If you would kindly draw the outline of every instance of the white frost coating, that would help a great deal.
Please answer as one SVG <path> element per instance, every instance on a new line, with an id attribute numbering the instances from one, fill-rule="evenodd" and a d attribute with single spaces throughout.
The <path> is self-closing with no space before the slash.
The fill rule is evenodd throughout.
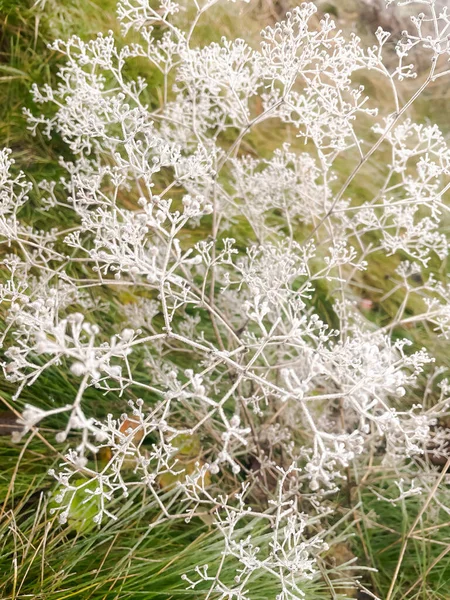
<path id="1" fill-rule="evenodd" d="M 324 549 L 323 537 L 307 530 L 313 518 L 299 511 L 298 496 L 303 494 L 319 514 L 325 512 L 324 498 L 338 489 L 349 466 L 365 459 L 370 447 L 384 448 L 385 461 L 398 467 L 427 446 L 438 413 L 418 405 L 400 411 L 398 399 L 411 393 L 419 376 L 428 375 L 433 357 L 392 334 L 399 325 L 425 322 L 445 339 L 450 334 L 450 288 L 435 280 L 428 263 L 445 260 L 450 245 L 441 228 L 450 173 L 450 150 L 437 126 L 416 124 L 405 116 L 408 108 L 430 83 L 448 74 L 450 17 L 430 0 L 417 3 L 421 11 L 397 44 L 397 64 L 387 67 L 383 62 L 388 33 L 378 29 L 375 46 L 365 47 L 357 36 L 344 36 L 328 16 L 317 24 L 314 4 L 301 4 L 281 22 L 264 30 L 258 50 L 240 39 L 195 46 L 195 25 L 215 2 L 187 7 L 171 1 L 123 0 L 117 5 L 124 32 L 136 30 L 142 42 L 118 47 L 111 32 L 86 42 L 75 36 L 52 46 L 65 56 L 57 87 L 32 88 L 36 103 L 44 106 L 45 115 L 27 114 L 31 130 L 62 137 L 75 159 L 61 164 L 67 175 L 59 182 L 41 182 L 42 209 L 70 214 L 70 230 L 57 224 L 46 231 L 35 230 L 20 214 L 32 188 L 23 174 L 15 175 L 9 149 L 0 152 L 0 232 L 3 243 L 1 299 L 9 313 L 2 341 L 5 350 L 4 377 L 17 384 L 17 396 L 47 369 L 63 366 L 78 388 L 72 404 L 49 410 L 28 406 L 23 413 L 24 434 L 54 413 L 67 413 L 67 427 L 57 434 L 57 441 L 76 440 L 60 472 L 53 473 L 60 483 L 60 521 L 65 522 L 74 493 L 73 475 L 86 466 L 86 453 L 108 445 L 113 457 L 99 472 L 88 471 L 101 500 L 96 522 L 111 516 L 110 499 L 137 486 L 147 487 L 158 500 L 164 518 L 177 518 L 162 498 L 160 476 L 180 474 L 177 456 L 180 435 L 201 440 L 202 454 L 193 473 L 179 479 L 177 493 L 188 519 L 202 511 L 212 515 L 224 538 L 224 558 L 217 573 L 199 564 L 196 579 L 185 577 L 190 589 L 207 582 L 218 598 L 248 600 L 247 583 L 262 570 L 280 582 L 278 600 L 301 598 L 301 582 L 314 576 L 316 554 Z M 391 288 L 421 298 L 423 312 L 407 317 L 404 305 L 390 322 L 378 329 L 360 312 L 353 286 L 375 252 L 402 257 Z M 286 142 L 269 157 L 247 156 L 242 144 L 249 133 L 270 119 L 306 142 L 302 153 Z M 371 198 L 358 198 L 350 186 L 380 149 L 389 147 L 391 157 Z M 125 65 L 138 56 L 161 73 L 161 105 L 150 107 L 146 80 L 128 81 Z M 91 387 L 123 396 L 126 413 L 96 420 L 84 394 Z M 135 292 L 135 301 L 115 304 L 122 316 L 115 332 L 101 316 L 114 308 L 97 300 L 97 288 Z M 361 74 L 382 76 L 391 97 L 391 111 L 382 114 L 360 84 Z M 430 58 L 429 71 L 409 97 L 399 94 L 399 82 L 417 77 L 408 53 L 419 45 Z M 265 508 L 256 511 L 249 499 L 255 478 L 244 457 L 258 456 L 259 478 L 272 480 Z M 326 284 L 336 325 L 331 329 L 313 303 L 316 288 Z M 272 527 L 270 539 L 257 546 L 246 524 L 251 518 L 266 520 Z M 217 494 L 210 475 L 229 473 L 241 491 Z M 229 561 L 237 563 L 234 586 L 222 582 L 220 570 Z M 401 480 L 399 499 L 422 491 L 413 481 Z M 349 179 L 341 181 L 337 165 L 344 158 L 351 164 Z M 241 227 L 249 241 L 246 248 L 229 234 Z M 122 471 L 131 460 L 135 468 L 132 482 Z M 436 444 L 445 449 L 445 432 L 436 429 Z M 447 411 L 445 380 L 438 410 Z M 197 15 L 185 28 L 185 8 Z"/>

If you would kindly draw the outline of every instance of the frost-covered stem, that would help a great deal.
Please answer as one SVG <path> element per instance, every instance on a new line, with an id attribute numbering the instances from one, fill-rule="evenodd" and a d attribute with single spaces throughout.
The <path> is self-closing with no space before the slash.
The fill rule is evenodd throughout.
<path id="1" fill-rule="evenodd" d="M 321 219 L 306 239 L 306 243 L 310 240 L 320 226 L 332 215 L 334 208 L 341 199 L 351 183 L 364 165 L 378 149 L 385 140 L 387 136 L 393 129 L 398 122 L 414 102 L 423 92 L 432 80 L 436 66 L 436 57 L 433 57 L 431 70 L 424 82 L 405 105 L 393 117 L 383 133 L 364 156 L 357 164 L 352 171 L 337 194 L 326 214 Z"/>

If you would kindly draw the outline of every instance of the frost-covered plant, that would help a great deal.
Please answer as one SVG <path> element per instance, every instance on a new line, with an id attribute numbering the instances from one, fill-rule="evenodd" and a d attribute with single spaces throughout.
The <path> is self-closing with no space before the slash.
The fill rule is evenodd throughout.
<path id="1" fill-rule="evenodd" d="M 51 46 L 64 57 L 57 86 L 33 87 L 34 100 L 45 113 L 27 113 L 30 129 L 63 138 L 73 158 L 59 161 L 66 174 L 59 181 L 41 181 L 40 211 L 47 211 L 50 227 L 37 230 L 21 212 L 33 187 L 22 173 L 15 174 L 9 149 L 0 153 L 0 223 L 3 248 L 1 297 L 5 314 L 3 371 L 6 379 L 17 384 L 17 397 L 47 370 L 63 368 L 79 388 L 70 404 L 49 409 L 28 405 L 22 413 L 23 435 L 57 412 L 67 414 L 66 426 L 55 438 L 72 444 L 58 473 L 61 522 L 67 519 L 78 473 L 86 475 L 86 498 L 99 497 L 97 521 L 114 516 L 110 501 L 138 486 L 151 491 L 164 519 L 209 515 L 224 537 L 223 559 L 216 574 L 201 565 L 186 583 L 193 590 L 201 582 L 210 586 L 209 597 L 247 600 L 249 582 L 263 572 L 279 581 L 279 600 L 302 597 L 301 582 L 314 576 L 316 555 L 323 551 L 326 535 L 313 533 L 313 523 L 327 515 L 327 498 L 339 489 L 353 466 L 363 464 L 374 450 L 396 469 L 425 451 L 436 434 L 441 453 L 446 451 L 445 431 L 435 428 L 436 418 L 448 411 L 446 381 L 436 407 L 398 400 L 414 394 L 420 378 L 429 377 L 434 357 L 399 334 L 399 327 L 424 322 L 445 340 L 450 333 L 449 288 L 435 278 L 436 264 L 445 262 L 450 244 L 441 227 L 447 212 L 445 195 L 450 186 L 450 150 L 437 126 L 413 123 L 407 111 L 429 84 L 448 74 L 450 16 L 432 0 L 417 2 L 421 9 L 396 45 L 397 65 L 383 62 L 389 33 L 378 29 L 374 46 L 366 47 L 356 35 L 343 35 L 329 16 L 318 22 L 314 3 L 301 4 L 285 20 L 263 31 L 259 48 L 241 39 L 200 44 L 195 27 L 216 1 L 201 3 L 141 0 L 120 0 L 117 13 L 129 43 L 118 46 L 111 32 L 86 42 L 75 36 Z M 375 255 L 400 258 L 388 295 L 403 291 L 403 300 L 394 318 L 378 328 L 363 311 L 356 292 Z M 244 142 L 257 130 L 267 131 L 271 121 L 288 139 L 269 156 Z M 124 399 L 123 412 L 100 420 L 85 394 L 90 387 L 100 390 L 105 405 L 117 393 Z M 159 103 L 151 102 L 145 77 L 129 80 L 126 67 L 135 60 L 146 61 L 160 85 Z M 362 81 L 373 76 L 391 97 L 382 109 L 366 94 Z M 410 91 L 418 73 L 407 57 L 419 47 L 429 58 L 429 70 Z M 266 519 L 274 532 L 259 543 L 248 523 Z M 96 471 L 87 464 L 88 454 L 108 447 L 109 459 Z M 315 303 L 317 289 L 329 289 L 331 318 Z M 221 568 L 234 560 L 237 578 L 232 586 L 221 579 Z M 357 183 L 370 177 L 373 190 L 362 198 Z M 412 297 L 422 308 L 413 316 L 406 311 Z M 412 483 L 402 495 L 422 492 Z"/>

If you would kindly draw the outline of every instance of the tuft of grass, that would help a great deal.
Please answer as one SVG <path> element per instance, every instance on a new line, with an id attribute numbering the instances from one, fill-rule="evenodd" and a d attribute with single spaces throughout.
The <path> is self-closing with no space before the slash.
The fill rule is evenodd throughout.
<path id="1" fill-rule="evenodd" d="M 138 502 L 134 495 L 119 501 L 118 519 L 94 529 L 80 528 L 69 518 L 68 526 L 60 526 L 52 513 L 54 488 L 45 473 L 45 468 L 53 466 L 56 456 L 35 436 L 26 447 L 15 446 L 3 439 L 0 445 L 0 459 L 4 469 L 0 481 L 0 506 L 3 514 L 0 523 L 0 597 L 4 600 L 18 600 L 32 597 L 39 600 L 62 600 L 69 598 L 107 600 L 139 598 L 153 600 L 201 599 L 207 596 L 207 588 L 200 586 L 194 590 L 186 590 L 183 574 L 195 579 L 195 566 L 208 563 L 212 573 L 220 564 L 222 544 L 218 532 L 200 521 L 188 524 L 183 521 L 158 523 L 160 516 L 157 503 L 151 497 Z M 329 596 L 326 585 L 319 576 L 314 580 L 304 584 L 305 600 L 328 600 Z M 252 597 L 258 600 L 274 599 L 278 591 L 262 576 L 251 585 Z M 225 568 L 221 578 L 232 584 L 235 574 L 234 569 Z M 261 527 L 260 543 L 264 543 L 267 532 Z M 251 523 L 252 530 L 260 525 Z"/>
<path id="2" fill-rule="evenodd" d="M 417 600 L 421 599 L 448 600 L 448 582 L 450 578 L 450 520 L 445 500 L 447 491 L 443 478 L 443 471 L 438 478 L 434 468 L 429 465 L 421 464 L 423 470 L 422 479 L 430 482 L 430 486 L 425 488 L 422 494 L 395 501 L 399 495 L 399 491 L 388 469 L 381 470 L 361 487 L 355 488 L 355 498 L 358 502 L 358 519 L 356 523 L 356 534 L 352 539 L 352 549 L 357 556 L 365 557 L 365 563 L 376 569 L 364 578 L 368 589 L 384 600 Z"/>

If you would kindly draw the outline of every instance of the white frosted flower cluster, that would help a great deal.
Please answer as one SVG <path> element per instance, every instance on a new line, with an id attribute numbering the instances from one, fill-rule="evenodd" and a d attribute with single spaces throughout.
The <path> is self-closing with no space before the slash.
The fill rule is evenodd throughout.
<path id="1" fill-rule="evenodd" d="M 198 44 L 195 27 L 216 2 L 119 0 L 118 17 L 132 42 L 118 44 L 111 32 L 86 42 L 75 36 L 52 45 L 63 57 L 57 86 L 33 87 L 34 99 L 44 113 L 27 112 L 30 130 L 61 137 L 73 157 L 59 162 L 66 175 L 34 190 L 23 173 L 16 172 L 9 149 L 0 152 L 0 235 L 3 246 L 0 297 L 6 317 L 1 339 L 4 378 L 17 385 L 16 397 L 46 373 L 62 370 L 76 389 L 72 403 L 45 408 L 27 405 L 22 416 L 24 435 L 55 415 L 67 414 L 66 424 L 55 439 L 72 445 L 60 470 L 53 473 L 60 485 L 58 512 L 64 523 L 75 495 L 77 473 L 88 477 L 85 493 L 99 499 L 96 523 L 114 515 L 109 503 L 138 486 L 151 492 L 163 519 L 209 517 L 223 535 L 222 561 L 217 573 L 200 564 L 185 582 L 192 589 L 208 587 L 213 598 L 251 600 L 251 582 L 263 574 L 277 580 L 280 600 L 302 598 L 302 583 L 314 577 L 317 556 L 326 546 L 318 522 L 327 515 L 326 499 L 343 485 L 353 465 L 364 465 L 373 452 L 397 469 L 425 451 L 436 431 L 441 452 L 447 447 L 443 430 L 432 429 L 448 408 L 445 383 L 435 409 L 417 400 L 422 380 L 432 375 L 434 356 L 404 334 L 408 327 L 423 326 L 444 340 L 450 335 L 449 289 L 433 275 L 447 257 L 449 242 L 442 225 L 447 217 L 446 194 L 450 188 L 450 151 L 438 127 L 414 123 L 406 112 L 427 86 L 448 73 L 450 15 L 426 0 L 397 45 L 397 66 L 383 63 L 389 33 L 377 31 L 377 44 L 367 48 L 356 35 L 344 35 L 329 16 L 318 22 L 314 3 L 301 4 L 281 22 L 263 30 L 259 49 L 242 39 Z M 365 313 L 357 296 L 376 259 L 394 265 L 385 298 L 402 294 L 397 313 L 378 324 Z M 416 45 L 430 53 L 430 69 L 413 90 L 401 88 L 403 78 L 413 82 L 414 68 L 405 62 Z M 269 154 L 254 149 L 251 134 L 272 123 L 286 138 Z M 162 90 L 156 102 L 144 76 L 130 81 L 128 64 L 147 60 L 149 73 L 156 73 Z M 381 109 L 360 82 L 373 75 L 382 80 L 390 101 Z M 37 230 L 24 208 L 31 193 L 51 225 Z M 88 460 L 101 449 L 108 450 L 106 462 L 93 469 Z M 420 493 L 421 487 L 403 480 L 399 495 Z M 112 409 L 101 419 L 92 398 Z M 232 567 L 236 572 L 233 586 L 220 575 Z M 409 303 L 420 308 L 411 315 Z"/>

